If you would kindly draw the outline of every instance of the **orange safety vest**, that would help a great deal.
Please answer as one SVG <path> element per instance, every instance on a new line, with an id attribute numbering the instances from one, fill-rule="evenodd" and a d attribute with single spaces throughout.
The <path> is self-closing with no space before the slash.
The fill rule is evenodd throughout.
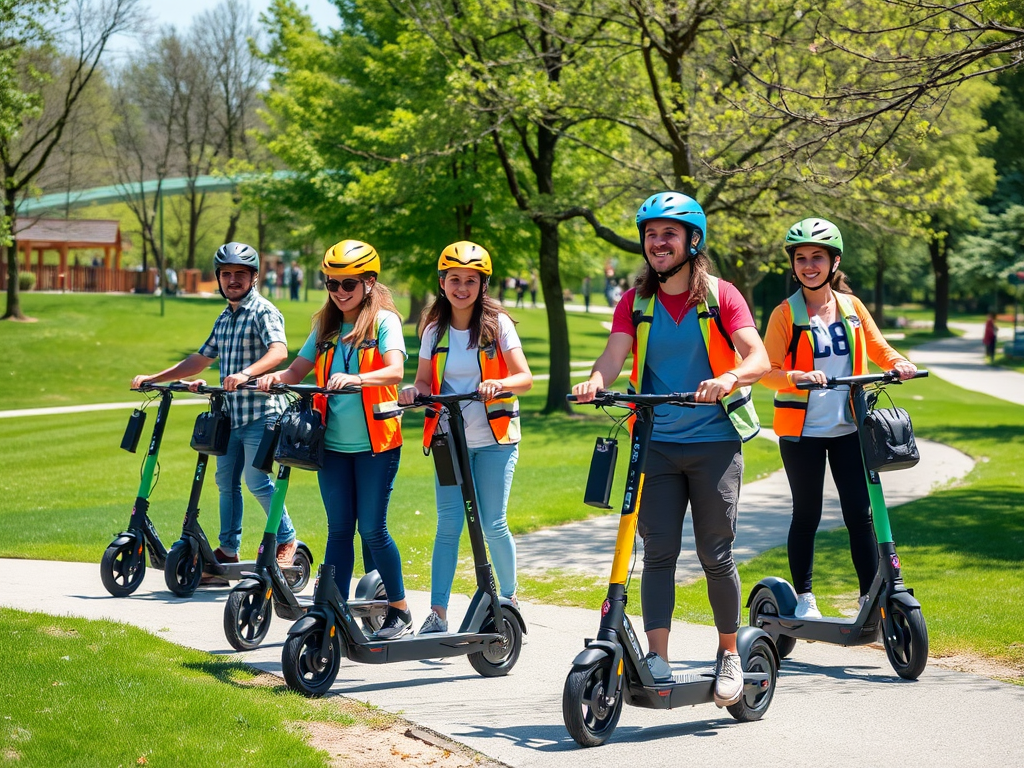
<path id="1" fill-rule="evenodd" d="M 718 296 L 718 279 L 710 275 L 707 299 L 696 306 L 699 324 L 713 375 L 717 377 L 734 368 L 741 360 L 721 320 Z M 640 394 L 645 364 L 646 352 L 653 320 L 656 295 L 646 298 L 635 293 L 632 318 L 636 331 L 633 368 L 629 380 L 632 392 Z M 760 430 L 760 424 L 751 399 L 751 387 L 737 387 L 720 402 L 741 439 L 745 442 L 755 436 Z"/>
<path id="2" fill-rule="evenodd" d="M 783 312 L 788 312 L 791 321 L 789 347 L 784 362 L 784 367 L 788 362 L 788 370 L 799 371 L 815 371 L 814 356 L 814 342 L 807 309 L 802 290 L 798 290 L 783 303 Z M 798 437 L 802 434 L 810 392 L 791 386 L 775 392 L 773 428 L 778 436 Z M 853 375 L 861 375 L 868 372 L 867 344 L 864 329 L 851 297 L 844 293 L 833 292 L 837 299 L 840 317 L 845 327 L 847 338 L 851 346 L 850 352 L 853 365 Z"/>
<path id="3" fill-rule="evenodd" d="M 519 442 L 521 435 L 518 398 L 513 394 L 511 397 L 494 399 L 484 403 L 487 415 L 488 424 L 497 443 L 502 444 L 511 444 Z M 502 379 L 508 376 L 508 368 L 496 339 L 489 344 L 479 349 L 478 359 L 482 380 Z M 449 328 L 440 339 L 435 340 L 431 358 L 432 377 L 430 390 L 432 395 L 440 394 L 442 385 L 449 347 Z M 440 412 L 430 408 L 425 412 L 424 424 L 423 445 L 425 454 L 429 453 L 430 443 L 440 417 Z"/>
<path id="4" fill-rule="evenodd" d="M 382 386 L 363 386 L 361 392 L 365 419 L 372 452 L 378 453 L 402 446 L 402 439 L 399 415 L 382 420 L 375 420 L 374 412 L 393 410 L 398 391 L 398 385 Z M 384 368 L 385 364 L 378 347 L 379 320 L 374 323 L 374 336 L 363 342 L 358 349 L 359 374 L 365 374 Z M 317 386 L 324 387 L 329 379 L 339 334 L 336 334 L 325 342 L 318 344 L 314 368 Z M 328 412 L 328 395 L 313 395 L 313 408 L 318 411 L 326 424 Z M 385 404 L 392 407 L 383 408 Z"/>

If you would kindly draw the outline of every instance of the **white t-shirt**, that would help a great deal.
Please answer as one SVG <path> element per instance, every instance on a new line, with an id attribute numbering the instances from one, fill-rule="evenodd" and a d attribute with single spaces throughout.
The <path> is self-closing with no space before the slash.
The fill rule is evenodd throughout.
<path id="1" fill-rule="evenodd" d="M 809 390 L 808 406 L 802 435 L 809 437 L 837 437 L 856 431 L 849 408 L 849 389 L 844 387 L 835 389 Z M 828 325 L 818 316 L 812 316 L 809 321 L 814 341 L 814 366 L 829 378 L 851 376 L 853 368 L 850 346 L 844 323 L 840 320 Z"/>
<path id="2" fill-rule="evenodd" d="M 449 328 L 449 345 L 441 394 L 467 393 L 476 391 L 481 381 L 481 374 L 478 348 L 469 349 L 470 331 Z M 470 448 L 480 448 L 495 444 L 494 436 L 487 421 L 485 406 L 479 402 L 471 402 L 464 406 L 463 412 L 465 416 L 467 443 Z M 502 312 L 499 316 L 499 333 L 498 346 L 503 354 L 522 345 L 511 318 Z M 436 326 L 432 324 L 424 330 L 419 355 L 421 360 L 431 359 L 436 337 Z"/>

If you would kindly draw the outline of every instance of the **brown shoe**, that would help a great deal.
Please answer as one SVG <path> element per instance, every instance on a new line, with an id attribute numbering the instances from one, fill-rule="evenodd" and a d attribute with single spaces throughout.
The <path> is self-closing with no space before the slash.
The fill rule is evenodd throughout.
<path id="1" fill-rule="evenodd" d="M 293 539 L 292 541 L 278 545 L 276 551 L 276 558 L 280 566 L 289 566 L 293 565 L 293 561 L 297 548 L 297 542 Z"/>
<path id="2" fill-rule="evenodd" d="M 203 586 L 229 586 L 229 580 L 221 576 L 212 574 L 204 573 L 199 584 Z M 217 562 L 223 564 L 240 562 L 237 554 L 231 555 L 224 553 L 222 549 L 219 547 L 214 550 L 214 554 Z"/>

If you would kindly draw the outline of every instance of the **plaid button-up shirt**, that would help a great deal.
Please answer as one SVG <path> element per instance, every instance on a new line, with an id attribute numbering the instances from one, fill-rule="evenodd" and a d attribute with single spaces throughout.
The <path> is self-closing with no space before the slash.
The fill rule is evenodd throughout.
<path id="1" fill-rule="evenodd" d="M 268 352 L 270 344 L 277 342 L 287 344 L 283 316 L 275 306 L 254 289 L 234 312 L 229 305 L 216 320 L 209 338 L 198 350 L 199 354 L 211 358 L 220 358 L 220 374 L 222 384 L 225 377 L 240 372 L 260 359 Z M 240 427 L 267 416 L 278 416 L 283 412 L 285 405 L 283 396 L 269 396 L 251 391 L 241 391 L 225 396 L 232 428 Z"/>

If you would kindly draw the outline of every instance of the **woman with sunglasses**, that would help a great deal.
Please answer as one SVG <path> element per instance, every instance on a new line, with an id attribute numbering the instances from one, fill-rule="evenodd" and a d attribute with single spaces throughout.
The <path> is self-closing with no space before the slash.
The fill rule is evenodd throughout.
<path id="1" fill-rule="evenodd" d="M 314 405 L 326 419 L 325 460 L 317 476 L 328 519 L 328 536 L 324 564 L 335 566 L 337 583 L 347 597 L 354 564 L 353 540 L 357 527 L 365 548 L 369 548 L 390 600 L 384 624 L 375 637 L 390 640 L 411 632 L 412 620 L 405 597 L 400 554 L 387 529 L 386 518 L 390 496 L 399 465 L 402 440 L 399 419 L 374 420 L 374 411 L 380 404 L 395 401 L 406 357 L 401 321 L 388 288 L 377 281 L 381 260 L 373 247 L 357 240 L 345 240 L 328 249 L 321 264 L 328 296 L 324 306 L 314 315 L 312 332 L 288 369 L 261 377 L 260 388 L 267 389 L 275 383 L 297 384 L 314 370 L 317 385 L 331 389 L 360 386 L 361 396 L 315 397 Z"/>
<path id="2" fill-rule="evenodd" d="M 518 395 L 532 388 L 532 377 L 513 321 L 499 303 L 486 294 L 492 270 L 490 254 L 479 245 L 463 240 L 443 249 L 438 263 L 439 297 L 425 310 L 420 325 L 421 344 L 415 384 L 401 391 L 398 402 L 411 405 L 417 394 L 452 394 L 478 391 L 486 401 L 470 403 L 464 410 L 468 448 L 484 534 L 502 596 L 516 601 L 516 548 L 505 518 L 520 438 Z M 459 544 L 464 522 L 463 498 L 459 487 L 441 486 L 435 476 L 435 492 L 438 516 L 431 571 L 431 612 L 418 633 L 447 632 L 447 609 L 457 564 Z M 428 448 L 439 419 L 428 415 L 424 425 L 424 448 Z M 511 397 L 494 398 L 498 392 L 513 392 Z"/>

